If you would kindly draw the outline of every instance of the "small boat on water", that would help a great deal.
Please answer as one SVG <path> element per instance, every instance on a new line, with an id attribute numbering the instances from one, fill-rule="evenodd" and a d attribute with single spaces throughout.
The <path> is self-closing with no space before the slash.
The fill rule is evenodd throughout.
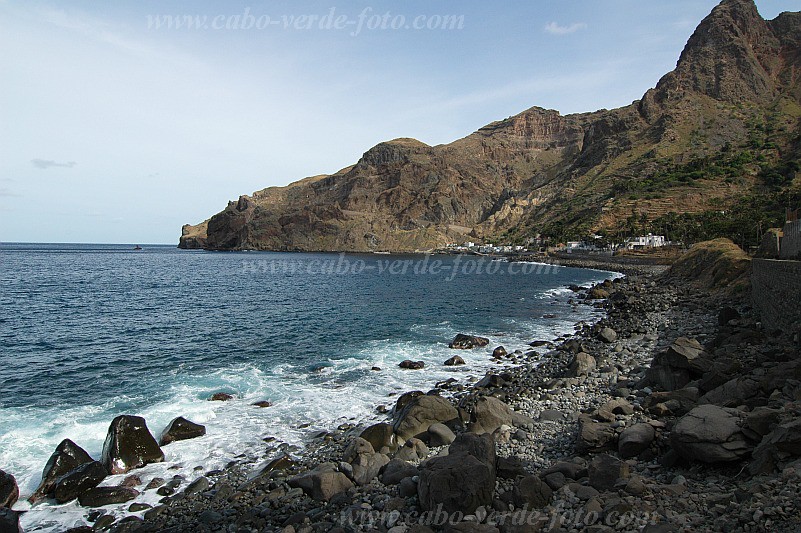
<path id="1" fill-rule="evenodd" d="M 138 245 L 134 245 L 136 246 L 132 249 L 136 251 L 144 249 L 140 246 Z"/>

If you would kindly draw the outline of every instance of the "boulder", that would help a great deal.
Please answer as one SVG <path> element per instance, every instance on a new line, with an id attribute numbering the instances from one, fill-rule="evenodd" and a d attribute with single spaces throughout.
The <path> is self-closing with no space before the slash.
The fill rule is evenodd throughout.
<path id="1" fill-rule="evenodd" d="M 568 369 L 568 376 L 572 377 L 585 376 L 595 370 L 597 366 L 596 361 L 594 357 L 584 352 L 578 352 L 573 358 Z"/>
<path id="2" fill-rule="evenodd" d="M 396 485 L 402 480 L 406 478 L 417 476 L 420 473 L 417 467 L 405 461 L 398 459 L 392 459 L 384 468 L 380 478 L 382 483 L 385 485 Z"/>
<path id="3" fill-rule="evenodd" d="M 402 447 L 398 449 L 394 456 L 395 458 L 406 461 L 418 461 L 427 457 L 429 451 L 427 446 L 419 439 L 412 437 L 406 441 Z"/>
<path id="4" fill-rule="evenodd" d="M 532 509 L 541 509 L 548 505 L 551 501 L 553 496 L 553 491 L 538 475 L 529 475 L 524 477 L 520 480 L 515 488 L 514 497 L 517 506 Z"/>
<path id="5" fill-rule="evenodd" d="M 365 429 L 360 435 L 361 438 L 369 442 L 372 446 L 374 450 L 381 451 L 385 448 L 390 452 L 396 451 L 402 443 L 394 432 L 392 424 L 384 423 L 377 423 Z"/>
<path id="6" fill-rule="evenodd" d="M 463 334 L 457 334 L 449 345 L 449 348 L 458 349 L 471 349 L 475 347 L 481 347 L 489 345 L 489 339 L 482 337 Z"/>
<path id="7" fill-rule="evenodd" d="M 458 417 L 458 410 L 447 400 L 438 396 L 423 395 L 412 398 L 400 412 L 396 412 L 393 427 L 395 433 L 401 438 L 405 440 L 425 432 L 433 424 L 439 422 L 446 422 Z"/>
<path id="8" fill-rule="evenodd" d="M 695 375 L 703 374 L 708 368 L 709 362 L 706 358 L 703 346 L 695 339 L 690 339 L 686 337 L 678 337 L 671 345 L 661 356 L 660 364 L 666 364 L 673 368 L 689 369 Z"/>
<path id="9" fill-rule="evenodd" d="M 595 421 L 589 416 L 582 413 L 579 417 L 579 430 L 577 447 L 580 452 L 595 452 L 611 448 L 615 443 L 617 437 L 617 433 L 609 424 Z"/>
<path id="10" fill-rule="evenodd" d="M 12 475 L 0 470 L 0 508 L 6 507 L 7 508 L 11 508 L 17 501 L 19 497 L 19 489 L 15 477 Z"/>
<path id="11" fill-rule="evenodd" d="M 365 439 L 358 437 L 351 441 L 345 450 L 343 460 L 351 465 L 352 469 L 352 479 L 359 485 L 365 485 L 378 475 L 379 471 L 389 462 L 389 458 L 383 454 L 375 452 L 373 446 Z"/>
<path id="12" fill-rule="evenodd" d="M 599 454 L 589 463 L 588 468 L 589 485 L 599 491 L 605 491 L 613 489 L 619 479 L 627 480 L 630 476 L 630 469 L 627 463 L 607 454 Z"/>
<path id="13" fill-rule="evenodd" d="M 263 400 L 255 402 L 252 405 L 256 407 L 262 408 L 266 408 L 274 406 L 273 405 L 273 403 L 267 400 Z"/>
<path id="14" fill-rule="evenodd" d="M 403 369 L 415 370 L 424 369 L 425 365 L 424 361 L 420 361 L 404 360 L 398 366 Z"/>
<path id="15" fill-rule="evenodd" d="M 596 411 L 596 416 L 600 421 L 612 422 L 616 420 L 616 415 L 630 415 L 634 412 L 633 407 L 627 400 L 620 398 L 616 398 L 607 402 Z"/>
<path id="16" fill-rule="evenodd" d="M 452 366 L 465 365 L 465 360 L 464 362 L 463 358 L 458 355 L 454 355 L 445 361 L 444 364 L 446 366 Z"/>
<path id="17" fill-rule="evenodd" d="M 506 457 L 498 456 L 496 459 L 496 473 L 499 478 L 506 479 L 514 479 L 518 477 L 527 475 L 527 473 L 523 459 L 519 456 L 514 456 Z"/>
<path id="18" fill-rule="evenodd" d="M 497 398 L 489 396 L 485 396 L 478 399 L 474 407 L 469 430 L 474 433 L 491 433 L 503 425 L 511 425 L 513 417 L 511 408 L 506 404 Z"/>
<path id="19" fill-rule="evenodd" d="M 506 348 L 502 346 L 498 346 L 493 350 L 492 355 L 493 358 L 500 359 L 506 356 L 507 354 Z"/>
<path id="20" fill-rule="evenodd" d="M 108 505 L 123 503 L 134 499 L 139 495 L 138 491 L 132 488 L 124 487 L 97 487 L 90 489 L 78 496 L 78 500 L 81 505 L 87 507 L 100 507 Z"/>
<path id="21" fill-rule="evenodd" d="M 699 404 L 712 404 L 724 407 L 735 407 L 749 403 L 749 401 L 760 395 L 761 391 L 759 381 L 750 376 L 742 376 L 730 380 L 718 387 L 704 394 L 699 400 Z"/>
<path id="22" fill-rule="evenodd" d="M 458 437 L 451 446 L 447 456 L 433 458 L 426 463 L 421 472 L 418 487 L 419 504 L 424 511 L 434 511 L 441 505 L 444 512 L 451 513 L 458 511 L 471 515 L 480 506 L 490 507 L 495 487 L 495 446 L 490 435 L 481 436 L 466 434 Z"/>
<path id="23" fill-rule="evenodd" d="M 114 474 L 126 473 L 132 469 L 141 467 L 147 464 L 164 461 L 164 453 L 148 429 L 144 418 L 130 415 L 122 415 L 115 418 L 111 424 L 103 446 L 102 461 L 109 473 Z"/>
<path id="24" fill-rule="evenodd" d="M 663 392 L 655 392 L 648 396 L 642 406 L 650 411 L 657 411 L 656 406 L 661 404 L 675 416 L 682 416 L 697 406 L 699 397 L 699 392 L 697 388 L 691 387 L 686 387 L 678 390 Z"/>
<path id="25" fill-rule="evenodd" d="M 103 464 L 97 461 L 93 461 L 78 466 L 57 480 L 53 487 L 52 494 L 58 503 L 65 503 L 76 498 L 84 492 L 97 486 L 107 477 L 108 473 Z"/>
<path id="26" fill-rule="evenodd" d="M 222 392 L 220 392 L 213 394 L 209 399 L 209 401 L 228 401 L 234 398 L 231 394 L 230 394 Z"/>
<path id="27" fill-rule="evenodd" d="M 637 456 L 648 448 L 655 438 L 655 430 L 650 424 L 642 423 L 638 423 L 623 430 L 619 437 L 618 444 L 618 451 L 621 457 L 625 459 Z"/>
<path id="28" fill-rule="evenodd" d="M 763 438 L 753 453 L 754 460 L 749 466 L 749 470 L 753 475 L 773 472 L 778 467 L 783 467 L 785 463 L 793 461 L 801 455 L 801 418 L 799 418 L 780 425 Z"/>
<path id="29" fill-rule="evenodd" d="M 605 343 L 612 343 L 616 341 L 618 337 L 617 332 L 613 329 L 609 327 L 602 328 L 598 334 L 598 338 Z"/>
<path id="30" fill-rule="evenodd" d="M 753 448 L 741 430 L 745 418 L 744 413 L 734 409 L 720 407 L 712 405 L 702 405 L 693 409 L 678 421 L 671 433 L 670 442 L 673 449 L 680 455 L 690 460 L 694 460 L 706 463 L 718 463 L 735 461 L 747 455 Z"/>
<path id="31" fill-rule="evenodd" d="M 300 488 L 309 496 L 318 501 L 328 501 L 336 495 L 345 492 L 355 486 L 345 474 L 336 470 L 335 466 L 331 463 L 323 463 L 314 469 L 307 472 L 291 478 L 288 481 L 289 486 L 293 488 Z"/>
<path id="32" fill-rule="evenodd" d="M 425 393 L 421 391 L 409 391 L 404 393 L 399 396 L 393 409 L 393 413 L 396 415 L 401 411 L 415 398 L 425 395 Z"/>
<path id="33" fill-rule="evenodd" d="M 158 443 L 163 446 L 176 441 L 190 439 L 202 436 L 206 434 L 206 428 L 202 425 L 194 423 L 182 417 L 177 417 L 170 422 L 162 432 Z"/>
<path id="34" fill-rule="evenodd" d="M 506 380 L 503 375 L 495 374 L 489 371 L 484 377 L 475 384 L 475 388 L 491 388 L 500 387 L 506 384 Z"/>
<path id="35" fill-rule="evenodd" d="M 86 451 L 69 439 L 65 439 L 58 446 L 47 462 L 42 474 L 42 480 L 39 486 L 29 498 L 28 501 L 33 504 L 45 498 L 52 493 L 55 484 L 58 479 L 71 471 L 80 465 L 92 462 L 93 460 Z"/>
<path id="36" fill-rule="evenodd" d="M 455 440 L 456 436 L 452 430 L 444 424 L 440 423 L 434 423 L 427 429 L 429 445 L 434 447 L 450 445 Z"/>
<path id="37" fill-rule="evenodd" d="M 604 287 L 598 285 L 593 287 L 587 292 L 586 299 L 591 300 L 605 299 L 609 298 L 610 294 Z"/>
<path id="38" fill-rule="evenodd" d="M 14 511 L 6 507 L 0 507 L 0 533 L 22 533 L 22 529 L 19 522 L 23 512 Z"/>

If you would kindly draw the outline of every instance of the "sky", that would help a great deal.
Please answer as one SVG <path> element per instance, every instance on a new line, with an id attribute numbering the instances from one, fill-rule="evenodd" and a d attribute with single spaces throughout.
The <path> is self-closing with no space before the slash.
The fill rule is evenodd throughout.
<path id="1" fill-rule="evenodd" d="M 520 0 L 501 3 L 483 1 L 279 1 L 269 2 L 137 1 L 119 2 L 0 0 L 0 242 L 177 243 L 183 223 L 197 223 L 223 209 L 228 201 L 268 186 L 281 186 L 304 177 L 334 172 L 357 161 L 372 145 L 398 137 L 413 137 L 432 145 L 451 142 L 483 126 L 537 105 L 567 114 L 623 106 L 637 99 L 674 66 L 689 35 L 718 2 L 714 0 Z M 762 17 L 771 19 L 783 11 L 800 9 L 796 0 L 756 0 Z"/>

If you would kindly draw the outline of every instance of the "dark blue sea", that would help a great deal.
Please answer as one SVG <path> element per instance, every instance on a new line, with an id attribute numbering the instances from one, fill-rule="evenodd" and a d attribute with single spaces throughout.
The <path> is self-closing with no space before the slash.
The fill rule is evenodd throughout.
<path id="1" fill-rule="evenodd" d="M 359 254 L 216 253 L 179 250 L 172 246 L 142 245 L 142 251 L 128 245 L 0 244 L 0 468 L 16 476 L 24 499 L 37 487 L 45 463 L 61 439 L 70 438 L 98 458 L 110 420 L 121 413 L 142 415 L 156 436 L 171 419 L 180 415 L 207 426 L 207 436 L 165 446 L 166 463 L 149 466 L 138 472 L 145 482 L 154 476 L 198 476 L 193 467 L 219 468 L 243 453 L 250 461 L 267 457 L 263 437 L 300 447 L 313 433 L 345 422 L 356 423 L 373 420 L 377 404 L 392 405 L 392 396 L 407 390 L 431 388 L 436 381 L 452 377 L 462 381 L 479 378 L 494 365 L 489 354 L 498 344 L 510 351 L 572 331 L 575 323 L 598 316 L 592 306 L 570 305 L 568 284 L 586 285 L 615 275 L 607 272 L 496 261 L 477 257 Z M 26 531 L 54 531 L 82 523 L 87 511 L 74 504 L 19 505 Z M 446 346 L 456 333 L 475 333 L 492 339 L 488 348 L 459 352 L 468 365 L 446 368 L 441 363 L 455 353 Z M 397 366 L 402 359 L 425 360 L 424 371 L 401 370 Z M 206 401 L 215 392 L 229 392 L 235 399 L 227 402 Z M 267 399 L 275 405 L 261 410 L 250 404 Z M 149 503 L 159 497 L 147 493 L 139 499 Z M 112 476 L 104 484 L 120 482 Z"/>

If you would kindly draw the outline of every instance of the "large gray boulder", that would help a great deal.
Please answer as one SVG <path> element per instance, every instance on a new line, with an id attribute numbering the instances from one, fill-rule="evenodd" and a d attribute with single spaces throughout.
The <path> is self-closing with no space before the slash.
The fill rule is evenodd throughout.
<path id="1" fill-rule="evenodd" d="M 291 488 L 300 488 L 309 496 L 318 501 L 328 501 L 336 495 L 345 492 L 354 486 L 353 484 L 344 473 L 337 471 L 335 466 L 331 463 L 324 463 L 312 470 L 289 479 L 288 483 Z"/>
<path id="2" fill-rule="evenodd" d="M 630 476 L 630 469 L 627 463 L 607 454 L 599 454 L 589 463 L 588 468 L 589 485 L 599 491 L 605 491 L 613 489 L 618 480 L 623 479 L 628 479 Z"/>
<path id="3" fill-rule="evenodd" d="M 581 414 L 579 417 L 579 432 L 578 436 L 577 447 L 580 452 L 596 452 L 609 449 L 615 445 L 617 437 L 616 430 L 607 423 L 594 421 L 589 415 Z"/>
<path id="4" fill-rule="evenodd" d="M 50 457 L 44 468 L 40 485 L 28 499 L 31 505 L 45 498 L 51 494 L 57 480 L 82 464 L 90 463 L 94 461 L 89 454 L 79 446 L 69 439 L 65 439 L 59 444 L 54 452 Z"/>
<path id="5" fill-rule="evenodd" d="M 396 485 L 406 478 L 417 476 L 419 472 L 418 468 L 414 465 L 400 459 L 393 458 L 384 468 L 380 478 L 381 482 L 385 485 Z"/>
<path id="6" fill-rule="evenodd" d="M 718 463 L 736 461 L 749 454 L 753 447 L 741 430 L 745 418 L 745 414 L 735 409 L 718 407 L 714 405 L 703 405 L 693 409 L 678 421 L 671 433 L 670 440 L 672 448 L 680 455 L 688 459 L 708 463 Z"/>
<path id="7" fill-rule="evenodd" d="M 391 424 L 383 423 L 377 423 L 366 428 L 360 435 L 361 438 L 366 440 L 372 445 L 373 449 L 380 452 L 385 448 L 390 452 L 394 452 L 403 444 L 402 440 L 397 437 Z"/>
<path id="8" fill-rule="evenodd" d="M 597 365 L 596 361 L 594 357 L 584 352 L 579 352 L 574 357 L 569 366 L 568 372 L 567 376 L 572 377 L 587 376 L 596 369 Z"/>
<path id="9" fill-rule="evenodd" d="M 115 418 L 111 424 L 103 446 L 102 461 L 107 470 L 111 474 L 121 474 L 151 463 L 164 462 L 165 455 L 148 429 L 144 418 L 130 415 L 122 415 Z"/>
<path id="10" fill-rule="evenodd" d="M 666 391 L 670 391 L 682 388 L 693 379 L 698 379 L 711 368 L 711 360 L 704 351 L 703 347 L 697 340 L 681 337 L 675 340 L 667 350 L 659 353 L 654 357 L 651 366 L 646 375 L 646 383 L 654 385 Z"/>
<path id="11" fill-rule="evenodd" d="M 199 437 L 206 434 L 206 429 L 204 425 L 194 423 L 182 417 L 177 417 L 170 422 L 161 433 L 159 440 L 159 444 L 163 446 L 179 440 L 185 440 Z"/>
<path id="12" fill-rule="evenodd" d="M 424 511 L 436 510 L 440 504 L 446 513 L 462 512 L 470 515 L 480 506 L 491 506 L 496 481 L 495 464 L 495 445 L 491 435 L 464 434 L 459 436 L 449 448 L 449 455 L 442 457 L 436 457 L 428 461 L 421 471 L 418 486 L 418 499 Z"/>
<path id="13" fill-rule="evenodd" d="M 440 423 L 435 423 L 430 426 L 427 431 L 428 434 L 429 444 L 434 447 L 450 445 L 455 440 L 456 436 L 450 428 L 444 424 Z"/>
<path id="14" fill-rule="evenodd" d="M 458 417 L 458 411 L 449 401 L 439 396 L 427 395 L 421 395 L 413 398 L 404 406 L 400 412 L 396 412 L 393 428 L 395 433 L 404 441 L 427 431 L 433 423 L 449 421 Z"/>
<path id="15" fill-rule="evenodd" d="M 551 501 L 553 496 L 553 491 L 538 475 L 529 475 L 524 477 L 520 480 L 515 488 L 515 494 L 514 492 L 515 501 L 518 507 L 532 509 L 541 509 L 548 505 Z"/>
<path id="16" fill-rule="evenodd" d="M 373 447 L 367 440 L 357 437 L 351 441 L 345 450 L 343 460 L 351 465 L 353 474 L 353 480 L 359 485 L 364 485 L 369 484 L 372 479 L 376 477 L 381 469 L 389 462 L 389 458 L 383 454 L 375 452 Z"/>
<path id="17" fill-rule="evenodd" d="M 17 501 L 19 497 L 19 489 L 15 477 L 12 475 L 0 470 L 0 508 L 6 507 L 11 508 Z"/>
<path id="18" fill-rule="evenodd" d="M 623 430 L 618 439 L 618 452 L 623 459 L 634 457 L 646 450 L 655 439 L 655 430 L 650 424 L 642 423 L 638 423 Z"/>
<path id="19" fill-rule="evenodd" d="M 489 396 L 485 396 L 478 399 L 474 407 L 471 423 L 469 429 L 471 432 L 479 434 L 484 433 L 492 433 L 502 425 L 511 425 L 513 418 L 512 411 L 510 407 L 499 399 Z"/>

